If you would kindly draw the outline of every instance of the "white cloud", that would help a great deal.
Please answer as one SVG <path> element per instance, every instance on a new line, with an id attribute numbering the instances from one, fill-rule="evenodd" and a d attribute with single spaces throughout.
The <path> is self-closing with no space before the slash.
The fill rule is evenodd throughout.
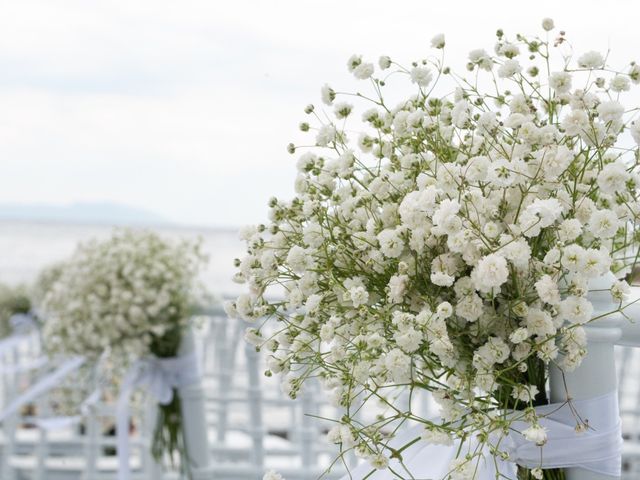
<path id="1" fill-rule="evenodd" d="M 115 200 L 143 207 L 189 223 L 240 224 L 264 219 L 265 203 L 271 195 L 289 196 L 294 173 L 293 160 L 284 150 L 289 141 L 300 137 L 296 130 L 305 103 L 318 100 L 318 87 L 326 81 L 351 89 L 356 85 L 344 70 L 346 58 L 356 51 L 374 59 L 384 53 L 407 63 L 428 53 L 429 38 L 440 32 L 447 33 L 448 55 L 454 65 L 463 65 L 466 52 L 479 46 L 491 49 L 495 30 L 537 32 L 540 18 L 551 15 L 580 50 L 613 48 L 617 62 L 633 61 L 638 38 L 635 22 L 638 7 L 632 1 L 618 1 L 615 8 L 603 8 L 600 2 L 584 1 L 578 10 L 571 2 L 543 1 L 523 12 L 513 1 L 482 2 L 348 1 L 239 1 L 229 2 L 182 0 L 111 1 L 25 0 L 3 3 L 0 19 L 0 173 L 0 201 L 66 202 L 82 200 Z"/>

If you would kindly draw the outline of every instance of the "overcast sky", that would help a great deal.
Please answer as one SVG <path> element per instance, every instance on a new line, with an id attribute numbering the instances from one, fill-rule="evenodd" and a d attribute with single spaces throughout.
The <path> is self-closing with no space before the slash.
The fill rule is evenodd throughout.
<path id="1" fill-rule="evenodd" d="M 358 86 L 346 71 L 345 60 L 353 53 L 362 53 L 373 62 L 383 53 L 407 64 L 428 54 L 431 36 L 445 32 L 451 65 L 463 66 L 467 51 L 480 47 L 492 49 L 498 26 L 510 32 L 540 33 L 540 19 L 552 16 L 580 51 L 612 47 L 620 64 L 640 58 L 639 4 L 636 0 L 592 1 L 387 1 L 169 0 L 122 1 L 4 0 L 0 5 L 0 202 L 62 204 L 74 202 L 111 201 L 151 210 L 177 222 L 230 227 L 263 220 L 269 196 L 291 196 L 295 158 L 286 153 L 286 144 L 300 138 L 296 126 L 304 117 L 302 110 L 309 101 L 319 104 L 319 87 L 326 82 L 346 90 Z"/>

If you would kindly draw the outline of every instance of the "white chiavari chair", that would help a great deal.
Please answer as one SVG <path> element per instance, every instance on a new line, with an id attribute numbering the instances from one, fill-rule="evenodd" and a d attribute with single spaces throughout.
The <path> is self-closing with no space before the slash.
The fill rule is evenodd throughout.
<path id="1" fill-rule="evenodd" d="M 0 478 L 10 480 L 112 480 L 117 470 L 116 441 L 113 429 L 115 413 L 113 402 L 96 401 L 87 406 L 82 415 L 61 416 L 50 390 L 41 395 L 2 421 L 3 435 L 0 445 Z M 131 456 L 132 480 L 162 479 L 159 467 L 151 457 L 149 447 L 154 414 L 153 404 L 149 399 L 150 405 L 141 405 L 133 414 L 135 430 L 131 437 Z M 33 373 L 47 374 L 48 368 L 42 371 L 21 372 L 3 376 L 4 406 L 39 377 Z M 13 355 L 11 363 L 4 361 L 4 367 L 24 365 L 37 349 L 24 347 Z M 79 378 L 80 372 L 74 371 L 65 381 L 66 389 L 85 384 Z"/>
<path id="2" fill-rule="evenodd" d="M 618 373 L 620 413 L 622 423 L 624 443 L 623 448 L 623 472 L 622 479 L 628 480 L 640 478 L 640 368 L 640 349 L 632 347 L 616 347 L 617 367 Z"/>
<path id="3" fill-rule="evenodd" d="M 265 377 L 264 357 L 252 346 L 244 342 L 244 331 L 249 325 L 238 320 L 229 319 L 222 310 L 209 311 L 210 320 L 207 334 L 203 336 L 205 369 L 205 384 L 211 431 L 210 441 L 213 457 L 213 478 L 259 480 L 267 469 L 279 470 L 287 480 L 317 479 L 338 453 L 326 443 L 325 435 L 331 424 L 319 420 L 316 416 L 336 417 L 336 413 L 328 405 L 320 393 L 318 385 L 311 384 L 296 400 L 291 400 L 280 391 L 278 379 Z M 336 467 L 326 478 L 338 478 L 343 471 Z"/>

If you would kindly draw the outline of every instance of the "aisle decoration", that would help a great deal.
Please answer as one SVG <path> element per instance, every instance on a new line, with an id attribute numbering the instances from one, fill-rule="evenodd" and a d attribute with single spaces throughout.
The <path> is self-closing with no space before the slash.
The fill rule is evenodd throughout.
<path id="1" fill-rule="evenodd" d="M 159 413 L 151 448 L 154 456 L 159 461 L 169 458 L 172 462 L 180 455 L 182 468 L 187 464 L 182 427 L 179 387 L 198 380 L 198 370 L 194 355 L 179 356 L 179 348 L 197 297 L 197 275 L 205 259 L 197 243 L 185 241 L 171 242 L 149 231 L 117 230 L 109 239 L 81 244 L 70 260 L 62 264 L 42 304 L 47 317 L 43 330 L 43 344 L 51 355 L 70 355 L 83 357 L 94 366 L 99 366 L 99 382 L 104 388 L 115 387 L 120 390 L 117 407 L 118 453 L 121 459 L 119 479 L 128 478 L 129 396 L 137 386 L 145 387 L 159 401 Z"/>
<path id="2" fill-rule="evenodd" d="M 552 20 L 544 19 L 542 37 L 508 36 L 499 29 L 493 54 L 480 48 L 468 53 L 467 74 L 459 75 L 445 63 L 445 37 L 437 34 L 431 43 L 434 54 L 404 67 L 387 56 L 380 57 L 377 67 L 358 54 L 348 59 L 347 68 L 365 86 L 352 94 L 325 85 L 321 90 L 323 108 L 308 104 L 300 130 L 311 136 L 310 147 L 289 144 L 288 152 L 298 155 L 295 199 L 271 199 L 268 223 L 243 230 L 249 253 L 237 262 L 236 281 L 248 284 L 248 292 L 227 305 L 228 314 L 256 323 L 246 338 L 267 354 L 268 374 L 281 374 L 283 390 L 294 399 L 308 380 L 320 379 L 329 397 L 346 412 L 329 432 L 330 441 L 368 461 L 367 470 L 352 477 L 389 478 L 414 478 L 406 454 L 413 445 L 440 445 L 453 454 L 441 477 L 453 480 L 472 479 L 491 466 L 494 477 L 503 462 L 513 458 L 515 444 L 526 443 L 534 455 L 518 469 L 518 479 L 564 479 L 564 470 L 554 469 L 553 448 L 545 448 L 551 415 L 546 409 L 548 368 L 553 363 L 567 373 L 577 368 L 588 351 L 584 324 L 610 313 L 595 315 L 588 297 L 590 281 L 616 275 L 610 290 L 612 311 L 620 311 L 629 288 L 625 280 L 638 259 L 639 109 L 622 103 L 628 91 L 640 82 L 640 65 L 633 62 L 620 70 L 608 65 L 608 55 L 593 50 L 575 55 L 565 33 L 556 31 Z M 439 419 L 426 418 L 391 398 L 398 389 L 410 398 L 428 390 L 439 407 Z M 569 430 L 577 435 L 592 428 L 568 394 L 561 415 L 570 419 Z M 386 405 L 387 413 L 363 424 L 360 414 L 377 402 Z M 610 443 L 614 457 L 619 448 L 615 440 Z M 270 300 L 284 290 L 285 300 Z M 435 455 L 422 463 L 442 461 Z"/>
<path id="3" fill-rule="evenodd" d="M 0 340 L 9 336 L 16 330 L 20 330 L 20 325 L 16 325 L 20 321 L 22 317 L 31 313 L 32 304 L 27 287 L 21 286 L 11 286 L 0 283 Z"/>

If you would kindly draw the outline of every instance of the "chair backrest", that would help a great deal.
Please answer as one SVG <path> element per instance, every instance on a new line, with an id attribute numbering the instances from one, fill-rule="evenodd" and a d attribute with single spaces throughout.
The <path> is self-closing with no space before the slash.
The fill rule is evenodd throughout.
<path id="1" fill-rule="evenodd" d="M 277 377 L 267 377 L 263 374 L 267 369 L 264 356 L 253 346 L 244 341 L 244 330 L 252 325 L 239 320 L 231 319 L 221 309 L 209 312 L 209 327 L 204 338 L 205 382 L 213 439 L 214 472 L 220 478 L 257 479 L 268 469 L 280 470 L 287 479 L 316 479 L 339 453 L 326 442 L 325 435 L 331 425 L 314 417 L 324 415 L 335 418 L 337 413 L 319 393 L 319 385 L 310 383 L 295 401 L 282 394 Z M 337 465 L 333 473 L 325 478 L 337 478 L 343 473 Z"/>
<path id="2" fill-rule="evenodd" d="M 24 388 L 29 385 L 40 362 L 40 338 L 36 331 L 16 334 L 0 340 L 0 412 L 2 412 L 19 393 Z M 18 424 L 17 415 L 11 415 L 2 422 L 0 445 L 0 478 L 12 480 L 14 475 L 9 466 L 9 460 L 15 449 L 16 431 Z"/>
<path id="3" fill-rule="evenodd" d="M 2 440 L 0 444 L 0 478 L 10 480 L 26 478 L 34 480 L 86 480 L 113 479 L 117 468 L 116 443 L 114 432 L 114 409 L 112 403 L 100 400 L 88 406 L 83 415 L 68 416 L 58 408 L 60 397 L 52 390 L 37 397 L 2 422 Z M 2 397 L 0 410 L 26 389 L 57 367 L 47 362 L 41 368 L 21 370 L 19 367 L 31 364 L 40 356 L 39 344 L 33 344 L 33 338 L 28 338 L 23 344 L 2 356 L 0 365 L 11 372 L 2 376 Z M 133 414 L 135 431 L 131 439 L 133 479 L 161 478 L 157 466 L 149 454 L 149 441 L 154 410 L 145 404 Z M 65 388 L 73 390 L 86 385 L 86 372 L 74 371 L 63 380 Z M 86 395 L 86 387 L 81 393 Z"/>
<path id="4" fill-rule="evenodd" d="M 616 359 L 620 412 L 622 422 L 623 436 L 625 442 L 623 450 L 623 472 L 622 479 L 633 479 L 640 478 L 640 378 L 637 366 L 640 365 L 640 349 L 633 347 L 616 347 Z"/>

